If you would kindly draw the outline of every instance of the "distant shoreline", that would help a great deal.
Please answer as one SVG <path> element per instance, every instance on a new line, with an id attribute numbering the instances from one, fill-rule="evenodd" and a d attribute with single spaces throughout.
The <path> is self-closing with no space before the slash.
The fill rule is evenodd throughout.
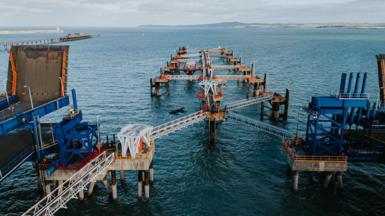
<path id="1" fill-rule="evenodd" d="M 221 23 L 204 24 L 190 25 L 141 25 L 137 27 L 142 28 L 162 28 L 173 27 L 177 28 L 192 27 L 205 27 L 216 28 L 220 27 L 233 28 L 333 28 L 356 29 L 385 29 L 385 23 L 292 23 L 288 24 L 282 23 L 264 24 L 266 23 L 252 23 L 230 22 L 223 22 Z"/>

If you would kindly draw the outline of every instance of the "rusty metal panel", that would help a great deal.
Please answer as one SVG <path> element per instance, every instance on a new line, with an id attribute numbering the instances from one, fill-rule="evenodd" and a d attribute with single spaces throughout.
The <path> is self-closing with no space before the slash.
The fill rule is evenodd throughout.
<path id="1" fill-rule="evenodd" d="M 35 105 L 38 105 L 58 98 L 62 96 L 63 92 L 66 93 L 67 73 L 67 58 L 69 46 L 30 45 L 29 45 L 25 46 L 13 46 L 10 51 L 12 54 L 16 70 L 16 95 L 20 97 L 21 102 L 29 102 L 28 88 L 23 87 L 26 85 L 30 87 L 33 100 Z M 11 66 L 11 60 L 9 63 L 7 87 L 7 91 L 11 94 L 14 79 Z"/>
<path id="2" fill-rule="evenodd" d="M 384 104 L 385 102 L 385 55 L 379 55 L 377 56 L 378 70 L 379 83 L 380 93 L 380 99 L 382 104 Z"/>

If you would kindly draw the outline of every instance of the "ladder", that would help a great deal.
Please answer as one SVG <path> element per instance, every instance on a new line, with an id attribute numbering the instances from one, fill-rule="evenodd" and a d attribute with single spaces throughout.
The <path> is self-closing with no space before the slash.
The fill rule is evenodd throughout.
<path id="1" fill-rule="evenodd" d="M 22 216 L 37 215 L 55 215 L 53 214 L 62 208 L 66 208 L 66 203 L 73 198 L 77 198 L 77 194 L 87 186 L 91 182 L 95 180 L 97 176 L 106 172 L 107 167 L 111 165 L 114 160 L 114 153 L 107 155 L 106 152 L 103 152 L 79 170 L 67 180 L 29 209 Z"/>

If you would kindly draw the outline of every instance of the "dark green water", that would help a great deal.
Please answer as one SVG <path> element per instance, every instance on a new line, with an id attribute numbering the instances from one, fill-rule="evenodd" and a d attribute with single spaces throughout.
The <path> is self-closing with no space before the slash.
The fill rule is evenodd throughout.
<path id="1" fill-rule="evenodd" d="M 158 74 L 160 69 L 179 46 L 202 49 L 220 46 L 235 50 L 236 55 L 241 56 L 245 64 L 255 63 L 256 74 L 268 73 L 268 89 L 281 92 L 288 88 L 292 90 L 289 122 L 274 124 L 292 130 L 296 129 L 298 108 L 307 104 L 312 95 L 326 95 L 337 90 L 341 72 L 368 72 L 368 91 L 374 101 L 378 96 L 376 54 L 385 53 L 385 30 L 313 29 L 134 29 L 66 29 L 70 32 L 81 32 L 100 33 L 101 37 L 71 43 L 69 66 L 69 86 L 77 89 L 79 104 L 87 120 L 95 121 L 97 115 L 101 116 L 103 133 L 116 133 L 124 124 L 137 123 L 156 125 L 178 117 L 167 113 L 177 107 L 185 106 L 188 112 L 199 110 L 199 102 L 194 96 L 199 87 L 184 81 L 170 84 L 170 91 L 159 98 L 150 98 L 149 78 Z M 287 167 L 280 140 L 229 120 L 219 125 L 217 145 L 210 149 L 207 145 L 206 123 L 200 123 L 157 140 L 155 163 L 155 183 L 151 188 L 151 198 L 149 202 L 136 201 L 136 173 L 128 173 L 125 185 L 118 183 L 118 200 L 113 202 L 101 184 L 93 196 L 81 203 L 77 200 L 70 201 L 67 210 L 61 210 L 58 215 L 298 215 L 385 215 L 385 166 L 381 164 L 353 164 L 344 176 L 344 190 L 322 190 L 319 183 L 311 184 L 305 174 L 300 176 L 300 190 L 295 193 L 291 190 L 291 180 L 286 171 Z M 19 215 L 39 200 L 35 174 L 30 163 L 26 163 L 15 174 L 0 185 L 0 215 Z M 234 82 L 225 87 L 225 103 L 245 97 L 245 89 Z M 4 83 L 7 55 L 0 53 L 0 79 Z M 0 35 L 0 40 L 8 40 L 43 37 L 42 35 L 10 36 Z M 257 119 L 257 107 L 249 107 L 238 112 Z M 300 129 L 305 127 L 305 113 L 300 113 Z M 59 116 L 58 112 L 52 118 Z"/>

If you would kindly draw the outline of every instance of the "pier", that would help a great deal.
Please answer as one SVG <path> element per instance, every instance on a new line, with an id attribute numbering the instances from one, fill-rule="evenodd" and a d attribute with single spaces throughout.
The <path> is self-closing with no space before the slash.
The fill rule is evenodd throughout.
<path id="1" fill-rule="evenodd" d="M 161 68 L 159 76 L 150 78 L 150 92 L 152 97 L 162 97 L 162 90 L 167 86 L 171 90 L 173 82 L 184 80 L 200 86 L 193 99 L 199 101 L 200 108 L 192 113 L 159 125 L 129 124 L 121 128 L 119 132 L 104 137 L 100 137 L 100 125 L 83 121 L 82 112 L 78 105 L 76 92 L 73 88 L 67 96 L 68 58 L 69 46 L 14 46 L 10 49 L 7 88 L 0 102 L 0 112 L 4 111 L 3 119 L 0 123 L 0 151 L 4 156 L 0 162 L 1 181 L 27 160 L 32 160 L 36 168 L 38 185 L 44 195 L 43 199 L 26 211 L 23 215 L 52 215 L 62 208 L 72 199 L 83 200 L 92 195 L 97 184 L 103 184 L 108 194 L 114 200 L 118 200 L 117 173 L 124 184 L 126 172 L 135 172 L 137 189 L 136 194 L 139 201 L 148 201 L 151 195 L 151 185 L 154 181 L 156 172 L 153 159 L 156 152 L 156 141 L 199 122 L 206 122 L 208 130 L 207 137 L 208 145 L 216 145 L 217 127 L 219 122 L 235 121 L 275 137 L 281 142 L 293 177 L 293 190 L 299 190 L 300 172 L 320 173 L 323 178 L 323 187 L 327 188 L 332 180 L 342 186 L 342 175 L 348 168 L 348 162 L 361 161 L 384 161 L 385 150 L 383 133 L 385 129 L 382 111 L 384 100 L 380 106 L 370 101 L 366 91 L 367 74 L 342 73 L 339 91 L 336 95 L 322 96 L 314 96 L 306 109 L 308 115 L 306 133 L 294 132 L 272 125 L 270 121 L 283 121 L 287 120 L 290 96 L 289 90 L 282 94 L 267 89 L 267 75 L 255 75 L 253 64 L 249 67 L 242 65 L 242 60 L 234 55 L 232 51 L 225 48 L 216 48 L 201 50 L 192 50 L 182 46 L 165 66 Z M 225 90 L 232 86 L 224 84 L 228 82 L 237 82 L 248 89 L 244 98 L 224 104 Z M 61 121 L 53 123 L 41 123 L 39 118 L 64 106 L 71 106 L 67 114 Z M 233 112 L 253 105 L 258 107 L 259 119 L 250 118 Z M 378 58 L 379 72 L 379 88 L 383 87 L 385 58 L 380 54 Z M 43 75 L 48 84 L 41 85 Z M 49 60 L 41 56 L 55 56 Z M 264 121 L 266 116 L 270 117 L 269 121 Z M 50 68 L 46 70 L 38 70 L 38 68 Z"/>
<path id="2" fill-rule="evenodd" d="M 201 103 L 201 109 L 195 112 L 168 122 L 156 126 L 137 124 L 129 124 L 122 128 L 117 134 L 103 138 L 98 135 L 98 125 L 92 125 L 82 121 L 82 113 L 77 104 L 75 90 L 72 91 L 72 107 L 62 122 L 46 125 L 35 122 L 35 137 L 55 137 L 57 157 L 50 156 L 54 151 L 46 152 L 41 149 L 37 148 L 38 182 L 45 196 L 40 202 L 30 208 L 24 215 L 51 215 L 64 206 L 71 198 L 85 199 L 84 190 L 88 190 L 87 194 L 91 196 L 97 182 L 101 182 L 111 194 L 113 200 L 117 200 L 116 172 L 120 173 L 121 179 L 124 179 L 125 172 L 138 172 L 137 189 L 137 198 L 146 200 L 150 199 L 150 183 L 154 181 L 154 172 L 153 162 L 156 140 L 201 121 L 206 121 L 209 129 L 208 140 L 210 145 L 214 145 L 216 138 L 217 123 L 232 120 L 249 125 L 258 130 L 283 138 L 293 137 L 289 132 L 258 120 L 251 119 L 232 112 L 252 105 L 263 104 L 263 107 L 283 106 L 285 108 L 276 110 L 271 108 L 271 120 L 284 120 L 288 109 L 288 90 L 285 96 L 266 90 L 266 74 L 263 79 L 253 74 L 253 66 L 249 67 L 241 65 L 241 60 L 233 56 L 231 51 L 223 48 L 197 51 L 189 51 L 185 48 L 180 48 L 177 55 L 183 56 L 186 62 L 190 57 L 188 53 L 192 53 L 193 62 L 197 62 L 201 71 L 188 69 L 185 65 L 176 64 L 177 68 L 182 68 L 182 70 L 175 69 L 171 72 L 167 69 L 162 70 L 161 76 L 150 79 L 153 96 L 160 96 L 160 87 L 172 80 L 189 80 L 201 86 L 201 91 L 196 93 L 196 99 Z M 225 105 L 220 104 L 224 96 L 224 83 L 228 81 L 237 81 L 249 86 L 251 95 L 244 98 Z M 37 139 L 40 146 L 47 146 L 53 139 Z M 214 71 L 226 71 L 231 74 L 214 74 Z M 52 130 L 45 130 L 48 126 Z M 284 109 L 284 113 L 279 112 Z M 215 60 L 216 65 L 212 64 Z"/>

